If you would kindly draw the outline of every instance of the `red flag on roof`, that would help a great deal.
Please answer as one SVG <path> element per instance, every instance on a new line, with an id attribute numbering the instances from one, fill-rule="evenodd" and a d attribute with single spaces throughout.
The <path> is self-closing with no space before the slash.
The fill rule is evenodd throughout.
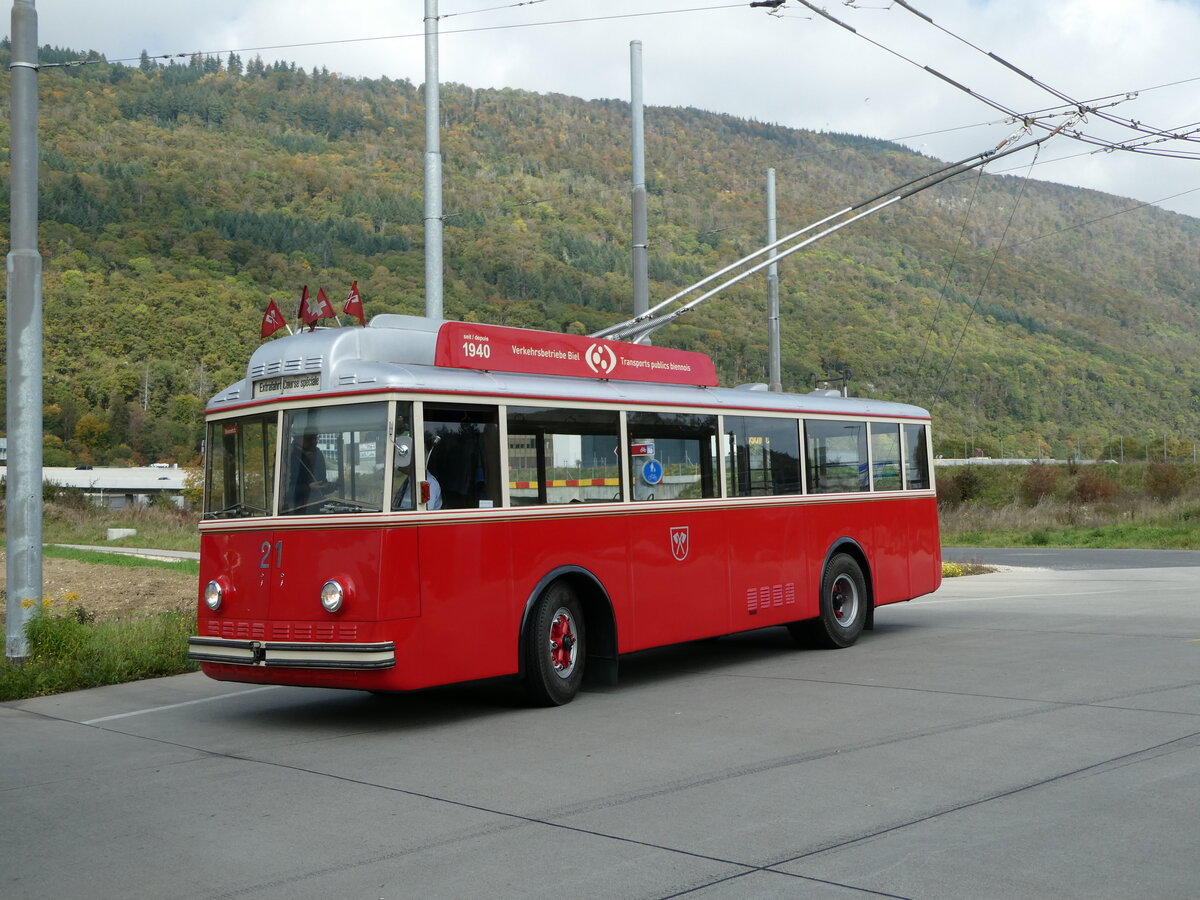
<path id="1" fill-rule="evenodd" d="M 365 317 L 362 300 L 357 287 L 357 281 L 355 280 L 352 285 L 348 296 L 345 302 L 343 312 L 348 315 L 353 316 L 359 320 L 361 324 L 365 326 Z"/>
<path id="2" fill-rule="evenodd" d="M 323 288 L 319 288 L 316 298 L 309 298 L 308 287 L 304 286 L 303 292 L 300 304 L 299 317 L 303 323 L 313 328 L 318 320 L 322 318 L 331 318 L 335 316 L 334 310 Z"/>
<path id="3" fill-rule="evenodd" d="M 271 299 L 262 319 L 261 330 L 261 337 L 266 338 L 287 324 L 279 307 L 273 299 Z"/>
<path id="4" fill-rule="evenodd" d="M 297 316 L 301 320 L 302 324 L 314 325 L 318 316 L 310 314 L 310 307 L 308 286 L 304 285 Z"/>
<path id="5" fill-rule="evenodd" d="M 323 287 L 319 287 L 316 299 L 317 310 L 319 314 L 318 318 L 334 318 L 336 314 L 331 302 L 328 297 Z"/>

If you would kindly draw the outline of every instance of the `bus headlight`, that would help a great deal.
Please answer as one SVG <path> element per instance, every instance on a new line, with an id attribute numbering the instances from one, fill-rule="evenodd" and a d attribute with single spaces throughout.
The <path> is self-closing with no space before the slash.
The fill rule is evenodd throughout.
<path id="1" fill-rule="evenodd" d="M 345 592 L 341 584 L 335 580 L 329 580 L 322 585 L 321 594 L 321 605 L 327 612 L 334 613 L 341 609 L 343 603 Z"/>
<path id="2" fill-rule="evenodd" d="M 224 592 L 221 586 L 217 581 L 214 580 L 207 583 L 204 590 L 204 603 L 211 611 L 215 612 L 219 610 L 221 606 Z"/>

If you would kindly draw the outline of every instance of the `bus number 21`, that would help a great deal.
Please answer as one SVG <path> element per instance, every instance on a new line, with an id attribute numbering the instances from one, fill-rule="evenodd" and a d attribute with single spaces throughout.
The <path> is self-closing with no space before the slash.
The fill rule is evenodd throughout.
<path id="1" fill-rule="evenodd" d="M 269 541 L 264 541 L 261 545 L 260 569 L 271 569 L 271 555 L 272 547 Z M 282 568 L 282 563 L 283 541 L 277 541 L 274 546 L 276 554 L 276 566 Z"/>

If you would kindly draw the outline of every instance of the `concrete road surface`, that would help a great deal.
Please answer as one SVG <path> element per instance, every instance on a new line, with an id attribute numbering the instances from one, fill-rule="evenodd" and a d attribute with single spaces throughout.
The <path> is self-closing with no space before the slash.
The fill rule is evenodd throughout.
<path id="1" fill-rule="evenodd" d="M 796 650 L 781 628 L 624 658 L 619 687 L 586 693 L 560 710 L 526 709 L 506 684 L 464 686 L 387 699 L 349 692 L 220 684 L 192 675 L 0 705 L 0 897 L 6 898 L 617 898 L 1114 898 L 1191 898 L 1200 891 L 1200 563 L 1199 553 L 1190 565 L 1092 568 L 1028 568 L 948 581 L 936 595 L 878 611 L 876 629 L 847 651 Z"/>

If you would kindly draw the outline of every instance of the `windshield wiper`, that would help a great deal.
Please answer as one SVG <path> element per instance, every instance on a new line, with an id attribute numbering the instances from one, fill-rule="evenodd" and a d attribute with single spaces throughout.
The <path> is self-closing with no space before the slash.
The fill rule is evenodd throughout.
<path id="1" fill-rule="evenodd" d="M 334 498 L 320 502 L 320 511 L 325 513 L 366 512 L 380 512 L 382 507 L 344 498 Z"/>
<path id="2" fill-rule="evenodd" d="M 220 510 L 212 510 L 204 514 L 204 518 L 211 519 L 238 518 L 270 515 L 268 510 L 242 502 L 237 502 Z"/>

